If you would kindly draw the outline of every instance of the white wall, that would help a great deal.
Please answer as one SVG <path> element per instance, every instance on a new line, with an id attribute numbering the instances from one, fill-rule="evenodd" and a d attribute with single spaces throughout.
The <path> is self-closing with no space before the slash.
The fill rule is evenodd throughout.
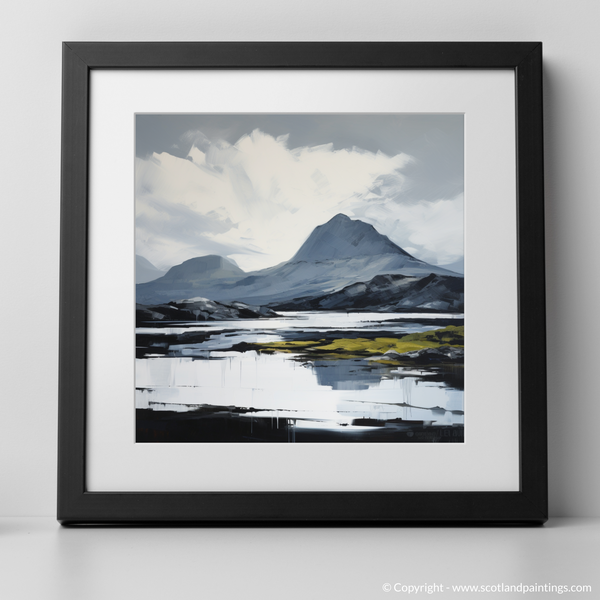
<path id="1" fill-rule="evenodd" d="M 600 3 L 595 0 L 420 0 L 306 0 L 297 3 L 274 0 L 204 2 L 200 0 L 146 1 L 28 0 L 4 5 L 0 22 L 1 68 L 0 107 L 0 185 L 2 213 L 0 220 L 0 296 L 3 334 L 0 340 L 2 390 L 0 402 L 0 516 L 55 515 L 58 310 L 58 282 L 61 41 L 232 41 L 236 40 L 309 41 L 483 41 L 540 40 L 544 42 L 545 84 L 549 387 L 550 483 L 551 516 L 600 516 L 600 480 L 596 461 L 600 456 L 600 400 L 597 361 L 600 337 L 595 317 L 600 296 L 600 237 L 597 233 L 600 214 L 600 80 L 598 76 Z"/>

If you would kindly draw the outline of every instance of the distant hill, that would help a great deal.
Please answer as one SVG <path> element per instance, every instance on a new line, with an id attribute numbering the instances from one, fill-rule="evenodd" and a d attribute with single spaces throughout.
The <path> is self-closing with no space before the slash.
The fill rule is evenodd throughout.
<path id="1" fill-rule="evenodd" d="M 162 279 L 162 283 L 171 283 L 175 284 L 182 283 L 193 285 L 210 281 L 239 277 L 245 275 L 244 271 L 232 262 L 225 258 L 215 255 L 208 255 L 190 259 L 178 265 L 173 267 L 166 273 Z"/>
<path id="2" fill-rule="evenodd" d="M 448 264 L 444 264 L 443 267 L 444 268 L 455 273 L 457 273 L 464 276 L 464 258 L 460 258 L 460 259 L 455 261 L 452 263 Z"/>
<path id="3" fill-rule="evenodd" d="M 199 257 L 172 268 L 163 278 L 137 286 L 137 302 L 144 304 L 156 304 L 198 296 L 217 301 L 239 301 L 262 305 L 288 302 L 298 298 L 315 297 L 331 294 L 357 282 L 369 282 L 378 275 L 401 275 L 414 278 L 422 278 L 432 274 L 459 277 L 456 273 L 427 263 L 412 256 L 368 224 L 339 214 L 326 223 L 315 228 L 308 238 L 290 260 L 273 267 L 249 273 L 245 273 L 228 260 L 218 256 Z"/>
<path id="4" fill-rule="evenodd" d="M 159 303 L 206 295 L 201 292 L 217 283 L 222 284 L 239 279 L 247 274 L 232 262 L 220 256 L 214 255 L 206 256 L 193 258 L 173 267 L 161 277 L 152 281 L 136 286 L 136 302 L 145 304 Z"/>
<path id="5" fill-rule="evenodd" d="M 162 271 L 157 268 L 149 261 L 140 255 L 136 255 L 135 274 L 136 280 L 136 284 L 150 282 L 164 275 L 166 271 Z"/>

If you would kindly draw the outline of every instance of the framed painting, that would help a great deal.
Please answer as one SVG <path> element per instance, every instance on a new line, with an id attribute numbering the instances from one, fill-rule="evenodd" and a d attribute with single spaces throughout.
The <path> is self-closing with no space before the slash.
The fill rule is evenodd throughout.
<path id="1" fill-rule="evenodd" d="M 64 524 L 136 522 L 440 522 L 544 523 L 547 515 L 542 95 L 541 43 L 64 43 L 63 48 L 63 112 L 58 519 Z"/>

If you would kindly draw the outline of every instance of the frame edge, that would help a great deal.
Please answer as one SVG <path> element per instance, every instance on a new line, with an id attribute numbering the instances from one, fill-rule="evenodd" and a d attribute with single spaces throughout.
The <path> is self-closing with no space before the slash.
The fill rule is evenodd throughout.
<path id="1" fill-rule="evenodd" d="M 347 510 L 339 511 L 340 502 L 354 511 L 353 523 L 496 523 L 541 524 L 547 520 L 547 434 L 546 419 L 543 200 L 543 139 L 541 46 L 540 42 L 426 43 L 274 43 L 116 43 L 76 42 L 63 44 L 60 275 L 58 493 L 58 520 L 64 525 L 91 523 L 226 522 L 345 522 L 352 516 Z M 87 223 L 89 72 L 91 68 L 512 68 L 517 78 L 517 170 L 520 400 L 528 394 L 527 406 L 521 412 L 521 453 L 522 491 L 513 493 L 466 492 L 462 493 L 370 493 L 381 515 L 363 513 L 361 493 L 293 493 L 291 497 L 308 501 L 310 515 L 294 508 L 295 516 L 285 508 L 291 496 L 281 493 L 171 493 L 91 493 L 85 491 L 85 432 L 87 292 Z M 534 376 L 524 371 L 523 360 L 531 357 L 527 342 L 543 338 L 544 357 L 536 356 Z M 405 507 L 416 511 L 411 518 L 390 518 L 390 505 L 397 515 L 399 499 L 406 498 Z M 419 512 L 440 502 L 450 506 L 437 517 L 428 517 Z M 238 507 L 238 516 L 232 517 L 232 501 Z M 241 503 L 249 505 L 243 515 L 239 510 Z M 534 232 L 533 240 L 523 245 L 524 240 Z M 277 513 L 264 514 L 264 506 Z M 321 516 L 315 509 L 321 503 Z M 431 51 L 422 56 L 424 47 Z"/>

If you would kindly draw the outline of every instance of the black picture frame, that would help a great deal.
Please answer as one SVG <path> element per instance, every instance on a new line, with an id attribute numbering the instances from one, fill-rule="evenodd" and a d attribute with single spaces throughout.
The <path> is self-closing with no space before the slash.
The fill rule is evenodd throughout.
<path id="1" fill-rule="evenodd" d="M 172 522 L 185 523 L 341 523 L 345 524 L 464 523 L 543 524 L 547 519 L 547 445 L 546 402 L 542 73 L 542 46 L 540 42 L 425 43 L 119 43 L 63 43 L 62 126 L 59 408 L 58 468 L 58 519 L 62 525 Z M 518 277 L 519 348 L 520 490 L 515 492 L 231 492 L 89 492 L 86 488 L 86 352 L 87 334 L 89 121 L 90 70 L 96 69 L 511 69 L 515 74 Z"/>

